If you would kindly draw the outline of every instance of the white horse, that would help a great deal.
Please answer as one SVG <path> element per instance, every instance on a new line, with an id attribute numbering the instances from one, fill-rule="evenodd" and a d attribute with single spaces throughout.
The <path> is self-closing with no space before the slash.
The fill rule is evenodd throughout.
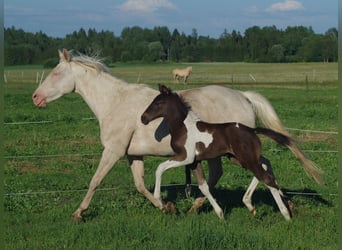
<path id="1" fill-rule="evenodd" d="M 106 67 L 96 59 L 83 56 L 73 56 L 65 49 L 59 52 L 60 62 L 50 73 L 43 82 L 34 92 L 32 96 L 33 102 L 37 107 L 44 108 L 50 102 L 68 93 L 75 92 L 81 95 L 99 121 L 101 142 L 104 148 L 99 165 L 91 181 L 87 192 L 79 207 L 73 214 L 73 219 L 79 222 L 82 218 L 82 213 L 87 210 L 96 189 L 115 163 L 126 154 L 130 164 L 137 190 L 153 203 L 155 207 L 160 207 L 160 203 L 146 188 L 144 182 L 144 172 L 143 155 L 154 155 L 165 156 L 173 154 L 167 129 L 161 118 L 153 121 L 146 127 L 140 121 L 140 116 L 159 91 L 141 84 L 129 84 L 111 75 Z M 265 126 L 288 135 L 274 110 L 267 100 L 259 94 L 252 92 L 242 92 L 219 86 L 208 86 L 201 88 L 182 91 L 178 93 L 187 101 L 202 120 L 219 123 L 223 122 L 234 121 L 255 127 L 255 113 Z M 305 157 L 296 145 L 289 148 L 302 163 L 304 167 L 318 183 L 321 183 L 320 172 L 310 160 Z M 212 187 L 216 184 L 222 173 L 220 157 L 209 161 L 209 177 L 208 184 Z M 252 181 L 248 191 L 251 196 L 256 186 Z"/>
<path id="2" fill-rule="evenodd" d="M 192 72 L 192 67 L 190 66 L 182 69 L 175 69 L 172 71 L 173 79 L 175 82 L 176 80 L 178 84 L 179 82 L 178 78 L 181 77 L 183 77 L 183 82 L 185 85 L 188 78 Z"/>

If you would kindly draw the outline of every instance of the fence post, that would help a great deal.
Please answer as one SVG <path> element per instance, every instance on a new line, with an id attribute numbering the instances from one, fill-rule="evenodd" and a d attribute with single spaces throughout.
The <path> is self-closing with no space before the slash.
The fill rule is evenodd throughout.
<path id="1" fill-rule="evenodd" d="M 307 73 L 305 78 L 306 88 L 307 93 L 309 90 L 309 85 Z"/>
<path id="2" fill-rule="evenodd" d="M 39 85 L 41 85 L 44 75 L 45 71 L 43 71 L 43 72 L 40 79 Z"/>

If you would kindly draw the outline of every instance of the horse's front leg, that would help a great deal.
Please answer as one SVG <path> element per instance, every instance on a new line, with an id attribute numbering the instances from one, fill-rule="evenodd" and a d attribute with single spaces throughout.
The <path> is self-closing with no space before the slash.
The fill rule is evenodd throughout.
<path id="1" fill-rule="evenodd" d="M 117 160 L 119 160 L 123 155 L 124 154 L 115 153 L 110 149 L 109 148 L 105 148 L 102 154 L 102 156 L 98 167 L 95 173 L 92 178 L 86 195 L 80 205 L 78 209 L 73 213 L 72 218 L 74 221 L 79 222 L 82 220 L 82 213 L 88 209 L 91 200 L 94 194 L 95 190 L 100 184 L 103 179 L 111 169 Z"/>
<path id="2" fill-rule="evenodd" d="M 138 191 L 139 192 L 145 196 L 148 200 L 150 200 L 155 207 L 160 207 L 160 203 L 159 200 L 155 199 L 155 198 L 152 193 L 149 192 L 145 186 L 144 179 L 144 166 L 143 157 L 136 157 L 128 156 L 128 158 L 133 176 L 135 185 Z"/>

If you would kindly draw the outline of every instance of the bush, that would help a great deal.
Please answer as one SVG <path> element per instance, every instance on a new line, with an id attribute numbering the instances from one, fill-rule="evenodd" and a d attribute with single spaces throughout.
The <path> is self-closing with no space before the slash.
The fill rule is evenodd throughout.
<path id="1" fill-rule="evenodd" d="M 57 58 L 51 58 L 49 59 L 48 59 L 44 62 L 43 67 L 46 68 L 53 68 L 59 63 L 59 59 Z"/>

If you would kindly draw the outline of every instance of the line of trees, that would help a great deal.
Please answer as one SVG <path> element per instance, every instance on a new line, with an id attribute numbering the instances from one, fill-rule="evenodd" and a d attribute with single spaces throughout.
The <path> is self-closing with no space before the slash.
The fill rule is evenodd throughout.
<path id="1" fill-rule="evenodd" d="M 311 27 L 296 26 L 288 27 L 284 30 L 279 29 L 274 26 L 268 26 L 262 27 L 254 26 L 245 30 L 244 34 L 234 30 L 230 33 L 225 29 L 218 39 L 207 36 L 200 36 L 194 28 L 189 36 L 175 29 L 171 32 L 167 27 L 156 27 L 151 29 L 135 26 L 124 28 L 119 37 L 110 31 L 97 31 L 93 29 L 75 31 L 71 34 L 67 34 L 64 38 L 52 38 L 42 32 L 32 33 L 13 27 L 4 29 L 4 43 L 5 65 L 41 64 L 52 66 L 57 63 L 56 50 L 63 48 L 71 49 L 85 54 L 89 54 L 100 51 L 100 55 L 106 58 L 108 64 L 118 62 L 152 62 L 163 61 L 186 62 L 208 62 L 212 61 L 221 62 L 298 62 L 319 61 L 330 62 L 337 61 L 338 49 L 338 32 L 336 28 L 331 28 L 323 34 L 315 34 Z"/>

